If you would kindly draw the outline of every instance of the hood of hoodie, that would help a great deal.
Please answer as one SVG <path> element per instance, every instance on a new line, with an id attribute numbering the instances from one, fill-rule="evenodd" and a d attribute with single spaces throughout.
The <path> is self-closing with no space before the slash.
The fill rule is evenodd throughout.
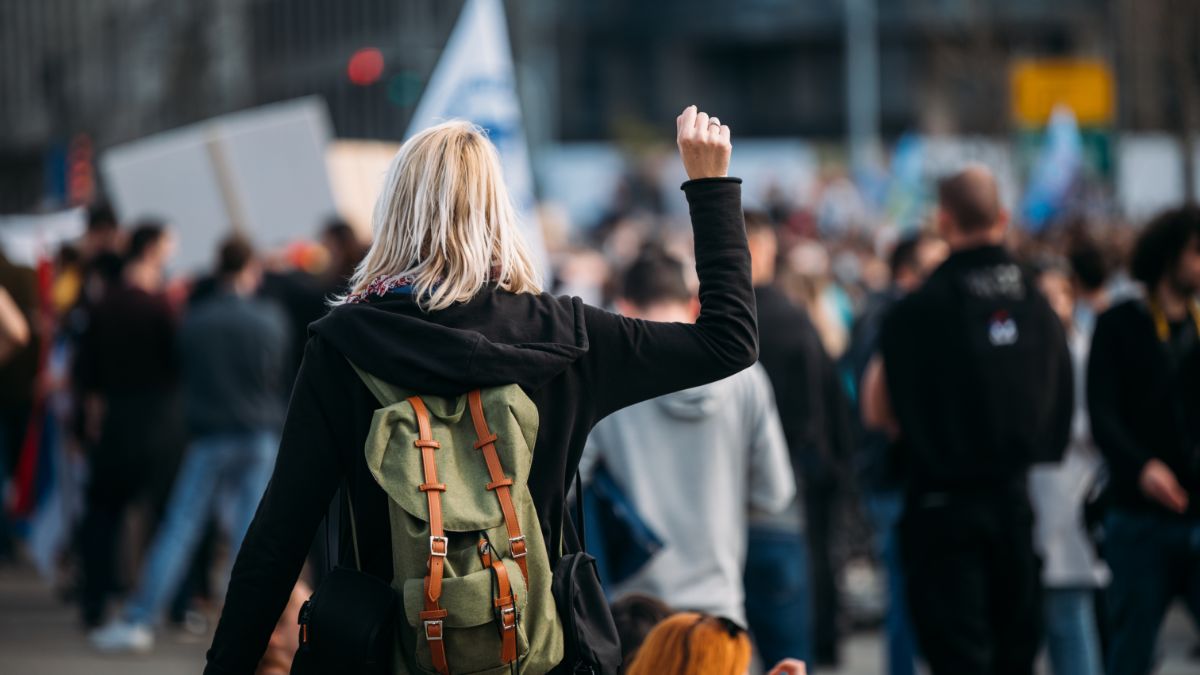
<path id="1" fill-rule="evenodd" d="M 654 399 L 654 404 L 658 406 L 667 414 L 674 418 L 686 420 L 696 420 L 708 418 L 717 412 L 724 399 L 725 387 L 721 386 L 723 381 L 719 381 L 697 387 L 667 394 Z"/>
<path id="2" fill-rule="evenodd" d="M 487 288 L 470 301 L 432 313 L 423 312 L 409 296 L 394 294 L 362 303 L 336 307 L 326 317 L 310 325 L 310 333 L 322 337 L 357 366 L 397 386 L 435 395 L 456 395 L 472 389 L 516 383 L 527 390 L 534 391 L 569 367 L 589 350 L 581 300 L 546 295 L 516 294 Z"/>

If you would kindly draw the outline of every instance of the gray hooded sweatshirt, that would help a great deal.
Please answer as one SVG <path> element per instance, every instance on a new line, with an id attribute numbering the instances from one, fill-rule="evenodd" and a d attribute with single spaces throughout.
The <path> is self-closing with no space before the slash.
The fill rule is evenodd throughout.
<path id="1" fill-rule="evenodd" d="M 743 578 L 749 511 L 781 512 L 793 504 L 795 481 L 769 381 L 761 366 L 757 365 L 712 384 L 676 392 L 620 410 L 599 423 L 589 437 L 580 467 L 585 483 L 600 460 L 636 506 L 642 518 L 664 542 L 664 547 L 642 570 L 612 590 L 615 596 L 637 593 L 650 594 L 679 609 L 697 610 L 727 617 L 745 625 Z"/>

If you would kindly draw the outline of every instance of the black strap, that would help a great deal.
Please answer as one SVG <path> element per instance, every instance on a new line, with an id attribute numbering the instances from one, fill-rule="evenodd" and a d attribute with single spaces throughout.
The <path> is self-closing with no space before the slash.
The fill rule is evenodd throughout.
<path id="1" fill-rule="evenodd" d="M 355 566 L 355 570 L 362 571 L 357 536 L 355 517 L 353 506 L 347 479 L 344 476 L 339 490 L 345 497 L 350 527 Z M 326 563 L 327 571 L 331 570 L 340 563 L 340 545 L 338 549 L 336 559 L 333 554 L 331 544 L 332 509 L 326 515 L 325 532 Z M 339 541 L 340 539 L 340 524 L 341 520 L 339 517 Z M 330 503 L 331 508 L 334 502 Z"/>
<path id="2" fill-rule="evenodd" d="M 586 553 L 586 529 L 584 521 L 584 508 L 583 503 L 584 497 L 581 476 L 577 469 L 575 477 L 575 486 L 576 506 L 577 524 L 581 550 Z"/>
<path id="3" fill-rule="evenodd" d="M 362 570 L 358 544 L 357 537 L 356 520 L 348 483 L 344 478 L 343 483 L 342 490 L 345 495 L 348 511 L 355 565 L 355 569 L 361 572 Z"/>

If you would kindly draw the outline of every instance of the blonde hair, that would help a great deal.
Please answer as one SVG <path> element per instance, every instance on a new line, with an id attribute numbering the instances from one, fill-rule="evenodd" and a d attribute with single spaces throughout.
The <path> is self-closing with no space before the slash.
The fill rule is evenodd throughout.
<path id="1" fill-rule="evenodd" d="M 751 645 L 746 632 L 728 620 L 697 613 L 685 612 L 673 615 L 660 623 L 649 633 L 625 671 L 626 675 L 655 675 L 669 673 L 676 675 L 743 675 L 749 667 L 751 658 Z"/>
<path id="2" fill-rule="evenodd" d="M 374 238 L 370 248 L 350 279 L 349 294 L 334 299 L 334 305 L 346 302 L 348 298 L 366 293 L 371 283 L 381 278 L 406 277 L 417 303 L 428 312 L 470 300 L 489 283 L 515 293 L 540 293 L 540 280 L 519 227 L 519 222 L 505 184 L 498 153 L 481 128 L 463 120 L 453 120 L 425 129 L 404 143 L 390 164 L 373 213 Z"/>

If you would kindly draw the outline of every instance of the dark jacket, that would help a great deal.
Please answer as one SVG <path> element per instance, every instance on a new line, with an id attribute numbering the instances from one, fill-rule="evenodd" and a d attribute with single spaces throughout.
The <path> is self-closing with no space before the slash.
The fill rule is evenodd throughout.
<path id="1" fill-rule="evenodd" d="M 564 521 L 563 502 L 592 425 L 613 411 L 656 396 L 723 378 L 752 365 L 757 355 L 757 334 L 738 179 L 707 179 L 684 183 L 693 223 L 702 310 L 695 325 L 647 322 L 625 318 L 583 304 L 577 299 L 486 290 L 467 302 L 433 313 L 423 313 L 408 295 L 393 294 L 361 304 L 340 306 L 314 325 L 288 411 L 275 473 L 238 555 L 222 617 L 208 655 L 207 673 L 252 673 L 287 601 L 317 527 L 344 475 L 354 500 L 363 570 L 387 581 L 392 577 L 387 498 L 367 472 L 362 450 L 372 414 L 379 406 L 346 360 L 397 385 L 436 395 L 458 395 L 473 388 L 518 383 L 536 404 L 541 419 L 529 482 L 544 536 L 553 555 L 562 536 L 568 551 L 578 548 L 574 533 Z"/>
<path id="2" fill-rule="evenodd" d="M 843 359 L 853 378 L 855 392 L 861 384 L 868 366 L 879 350 L 879 337 L 885 317 L 903 296 L 901 289 L 893 285 L 887 289 L 868 296 L 863 309 L 853 326 L 849 345 Z M 900 488 L 900 478 L 892 461 L 895 454 L 892 450 L 892 442 L 885 433 L 865 428 L 859 415 L 855 414 L 856 465 L 857 476 L 865 490 L 872 493 L 892 491 Z"/>
<path id="3" fill-rule="evenodd" d="M 1138 485 L 1144 463 L 1156 457 L 1167 465 L 1190 496 L 1188 516 L 1200 516 L 1200 340 L 1190 319 L 1174 328 L 1171 346 L 1159 340 L 1151 314 L 1142 300 L 1129 300 L 1110 309 L 1099 317 L 1093 337 L 1087 376 L 1089 414 L 1095 441 L 1109 463 L 1111 496 L 1116 506 L 1168 514 L 1169 510 L 1144 496 Z"/>
<path id="4" fill-rule="evenodd" d="M 239 296 L 224 290 L 219 290 L 209 298 L 199 301 L 183 322 L 180 332 L 180 356 L 185 409 L 189 432 L 194 435 L 279 429 L 283 421 L 287 367 L 290 362 L 287 323 L 282 311 L 270 301 Z"/>
<path id="5" fill-rule="evenodd" d="M 888 392 L 904 441 L 896 446 L 906 454 L 900 460 L 911 493 L 919 494 L 931 491 L 972 494 L 1023 486 L 1027 470 L 1033 463 L 1059 461 L 1067 444 L 1073 412 L 1073 385 L 1071 360 L 1062 325 L 1042 295 L 1002 247 L 988 246 L 955 252 L 930 277 L 919 290 L 900 300 L 885 320 L 880 343 L 885 366 Z"/>
<path id="6" fill-rule="evenodd" d="M 838 427 L 847 423 L 841 391 L 837 386 L 835 370 L 806 311 L 793 303 L 776 287 L 767 285 L 755 289 L 760 331 L 760 360 L 771 382 L 798 484 L 812 486 L 836 481 L 839 434 L 845 436 Z"/>

